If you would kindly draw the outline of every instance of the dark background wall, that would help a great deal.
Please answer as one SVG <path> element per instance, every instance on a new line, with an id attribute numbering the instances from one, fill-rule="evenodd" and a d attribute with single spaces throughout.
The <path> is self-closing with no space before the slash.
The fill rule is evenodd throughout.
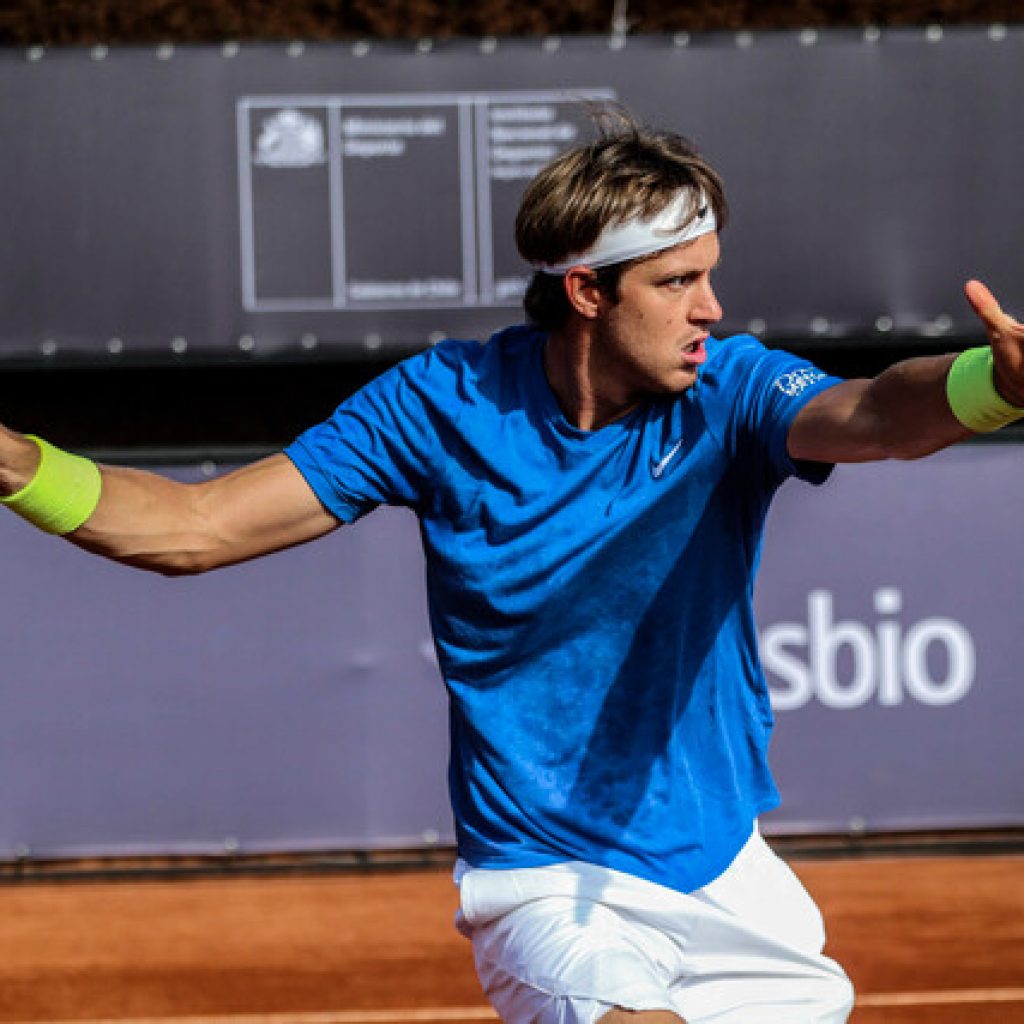
<path id="1" fill-rule="evenodd" d="M 482 0 L 471 4 L 453 0 L 293 0 L 286 4 L 271 0 L 9 0 L 0 14 L 0 45 L 76 45 L 100 43 L 205 42 L 227 39 L 307 39 L 396 38 L 570 34 L 607 32 L 615 15 L 624 16 L 630 31 L 641 33 L 835 26 L 987 23 L 1021 20 L 1020 4 L 1006 0 L 707 0 L 689 3 L 660 0 L 629 0 L 628 5 L 607 0 Z"/>
<path id="2" fill-rule="evenodd" d="M 265 0 L 92 0 L 10 0 L 0 11 L 0 45 L 11 47 L 211 43 L 227 40 L 311 40 L 392 39 L 606 33 L 613 30 L 635 33 L 709 32 L 740 29 L 990 23 L 1020 20 L 1019 5 L 999 0 L 954 0 L 898 3 L 789 0 L 659 3 L 652 0 L 560 0 L 486 0 L 468 5 L 449 0 L 295 0 L 287 4 Z M 66 361 L 0 366 L 0 418 L 20 429 L 36 431 L 69 446 L 94 450 L 156 448 L 193 449 L 277 447 L 333 408 L 339 400 L 390 364 L 388 359 L 292 358 L 272 361 L 258 359 L 212 362 L 191 356 L 173 361 L 78 365 Z M 929 351 L 919 338 L 909 343 L 895 336 L 884 344 L 804 345 L 804 351 L 828 370 L 845 375 L 873 374 L 904 355 Z M 967 339 L 946 337 L 934 350 L 962 347 Z"/>

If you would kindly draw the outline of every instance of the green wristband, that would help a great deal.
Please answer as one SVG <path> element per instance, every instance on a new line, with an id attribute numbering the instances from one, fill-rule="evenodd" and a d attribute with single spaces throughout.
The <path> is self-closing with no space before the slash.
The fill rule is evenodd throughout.
<path id="1" fill-rule="evenodd" d="M 39 446 L 41 458 L 36 473 L 27 485 L 17 492 L 0 500 L 20 516 L 48 533 L 63 535 L 76 530 L 91 516 L 99 501 L 101 489 L 101 477 L 98 467 L 90 460 L 64 451 L 33 435 L 26 435 Z"/>
<path id="2" fill-rule="evenodd" d="M 946 391 L 950 407 L 955 417 L 967 428 L 978 433 L 993 431 L 1024 416 L 1024 408 L 1016 407 L 1005 401 L 995 388 L 993 374 L 993 359 L 991 349 L 987 346 L 966 350 L 953 362 L 947 378 Z"/>

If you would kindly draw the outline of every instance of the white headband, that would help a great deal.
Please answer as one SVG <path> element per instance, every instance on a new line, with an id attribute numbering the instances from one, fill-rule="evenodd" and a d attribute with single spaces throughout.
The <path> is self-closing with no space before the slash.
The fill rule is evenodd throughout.
<path id="1" fill-rule="evenodd" d="M 554 275 L 561 275 L 573 267 L 582 265 L 595 269 L 638 257 L 652 254 L 695 239 L 716 230 L 717 224 L 712 206 L 703 193 L 696 194 L 696 203 L 691 189 L 683 189 L 674 200 L 652 219 L 644 221 L 637 219 L 606 227 L 592 247 L 557 264 L 536 264 L 535 269 Z"/>

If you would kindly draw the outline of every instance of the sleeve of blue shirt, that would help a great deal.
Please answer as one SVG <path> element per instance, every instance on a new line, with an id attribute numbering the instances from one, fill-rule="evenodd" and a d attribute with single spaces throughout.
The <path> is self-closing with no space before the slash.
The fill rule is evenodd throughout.
<path id="1" fill-rule="evenodd" d="M 341 521 L 350 524 L 380 504 L 401 505 L 416 508 L 422 503 L 439 464 L 437 454 L 438 444 L 431 392 L 431 373 L 445 373 L 445 362 L 434 349 L 399 363 L 352 395 L 326 420 L 301 434 L 284 452 L 298 468 L 325 507 Z"/>
<path id="2" fill-rule="evenodd" d="M 833 466 L 822 463 L 796 462 L 788 455 L 787 440 L 790 427 L 798 412 L 816 395 L 840 382 L 839 378 L 828 375 L 806 360 L 781 350 L 769 350 L 753 336 L 740 335 L 718 342 L 711 351 L 702 381 L 709 399 L 702 403 L 709 429 L 734 457 L 747 459 L 760 466 L 768 484 L 778 484 L 791 475 L 818 484 L 828 477 Z"/>

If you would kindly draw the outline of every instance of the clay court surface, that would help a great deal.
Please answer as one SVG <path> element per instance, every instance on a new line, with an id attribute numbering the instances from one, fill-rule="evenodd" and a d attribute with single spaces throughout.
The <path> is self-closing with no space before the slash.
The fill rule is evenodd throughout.
<path id="1" fill-rule="evenodd" d="M 416 1024 L 496 1021 L 476 986 L 467 943 L 452 930 L 455 896 L 448 871 L 431 871 L 103 882 L 21 882 L 0 886 L 0 1021 L 159 1021 L 163 1024 Z M 1003 856 L 866 858 L 791 862 L 826 912 L 832 954 L 845 964 L 860 994 L 853 1020 L 862 1024 L 951 1024 L 955 1022 L 1024 1022 L 1024 855 Z"/>

